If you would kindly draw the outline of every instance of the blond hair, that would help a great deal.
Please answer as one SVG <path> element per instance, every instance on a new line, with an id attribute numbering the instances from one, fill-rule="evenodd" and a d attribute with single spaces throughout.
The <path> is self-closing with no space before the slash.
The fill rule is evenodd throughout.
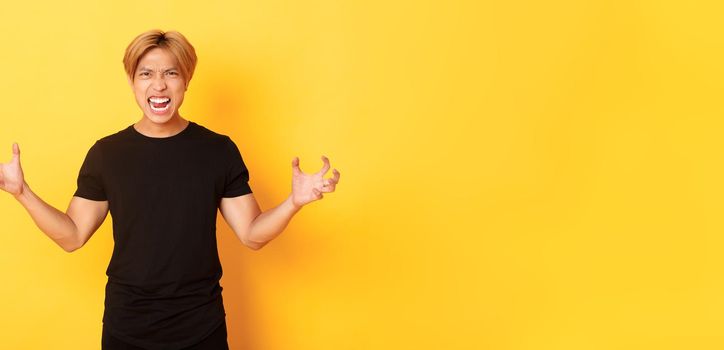
<path id="1" fill-rule="evenodd" d="M 133 81 L 139 61 L 147 52 L 154 48 L 161 48 L 166 50 L 172 54 L 176 59 L 186 84 L 191 80 L 197 63 L 197 58 L 194 47 L 190 43 L 182 34 L 176 31 L 169 31 L 165 32 L 157 29 L 153 29 L 140 34 L 127 46 L 123 60 L 124 68 L 128 77 Z"/>

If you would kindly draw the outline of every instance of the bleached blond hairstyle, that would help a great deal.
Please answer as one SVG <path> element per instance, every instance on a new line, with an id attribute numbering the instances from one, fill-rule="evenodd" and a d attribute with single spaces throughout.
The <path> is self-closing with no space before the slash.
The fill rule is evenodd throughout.
<path id="1" fill-rule="evenodd" d="M 138 63 L 147 52 L 155 48 L 161 48 L 166 50 L 172 54 L 177 60 L 181 74 L 186 84 L 191 80 L 197 63 L 197 58 L 194 47 L 190 43 L 182 34 L 177 31 L 169 31 L 165 32 L 158 29 L 153 29 L 140 34 L 130 43 L 126 49 L 123 62 L 126 73 L 130 80 L 134 80 Z"/>

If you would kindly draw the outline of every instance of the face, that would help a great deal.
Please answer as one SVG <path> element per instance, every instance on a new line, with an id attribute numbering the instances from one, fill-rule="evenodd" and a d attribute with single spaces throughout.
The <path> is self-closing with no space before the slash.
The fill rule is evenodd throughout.
<path id="1" fill-rule="evenodd" d="M 154 48 L 146 53 L 140 60 L 134 77 L 128 81 L 133 90 L 136 101 L 147 119 L 154 123 L 162 124 L 179 117 L 178 111 L 183 101 L 185 92 L 188 86 L 175 58 L 171 53 L 161 48 Z"/>

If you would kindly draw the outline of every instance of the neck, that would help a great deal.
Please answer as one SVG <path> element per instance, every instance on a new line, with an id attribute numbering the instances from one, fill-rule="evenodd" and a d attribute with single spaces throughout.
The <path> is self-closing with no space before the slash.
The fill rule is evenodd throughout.
<path id="1" fill-rule="evenodd" d="M 175 135 L 179 133 L 185 129 L 189 122 L 178 115 L 177 115 L 163 123 L 157 123 L 144 116 L 141 120 L 134 124 L 134 128 L 139 132 L 150 137 L 167 137 Z"/>

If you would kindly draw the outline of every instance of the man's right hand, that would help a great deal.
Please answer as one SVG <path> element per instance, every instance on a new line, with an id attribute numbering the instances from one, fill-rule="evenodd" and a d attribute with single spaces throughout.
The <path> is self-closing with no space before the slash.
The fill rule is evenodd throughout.
<path id="1" fill-rule="evenodd" d="M 24 180 L 24 176 L 20 162 L 20 152 L 18 143 L 13 143 L 13 152 L 12 159 L 7 163 L 0 163 L 0 189 L 10 193 L 16 196 L 22 195 Z"/>

